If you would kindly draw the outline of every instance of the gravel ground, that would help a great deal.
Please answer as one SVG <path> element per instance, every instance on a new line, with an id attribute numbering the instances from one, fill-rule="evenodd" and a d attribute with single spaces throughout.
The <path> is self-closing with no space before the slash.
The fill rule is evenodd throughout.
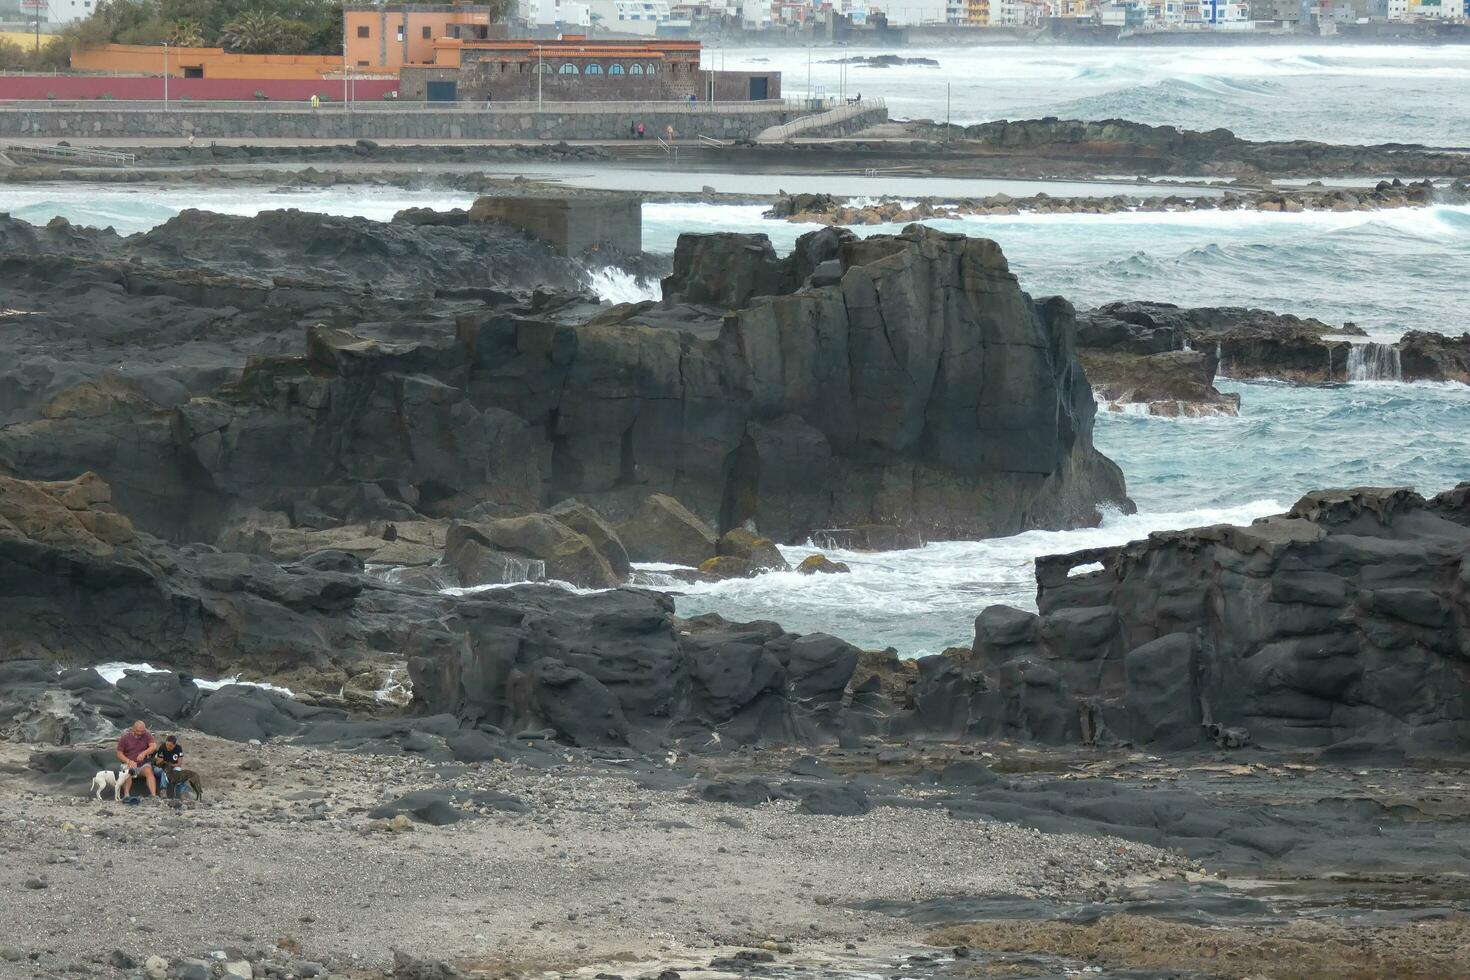
<path id="1" fill-rule="evenodd" d="M 952 820 L 941 811 L 884 806 L 854 818 L 803 814 L 790 801 L 745 808 L 699 800 L 686 789 L 659 791 L 575 762 L 551 771 L 504 765 L 426 767 L 398 759 L 280 746 L 248 747 L 195 735 L 186 740 L 190 765 L 204 774 L 206 800 L 177 810 L 151 800 L 134 807 L 57 793 L 22 775 L 0 775 L 0 801 L 11 816 L 8 847 L 0 856 L 0 976 L 141 975 L 148 955 L 180 958 L 280 949 L 348 973 L 389 967 L 394 947 L 415 956 L 469 963 L 554 963 L 566 970 L 591 963 L 675 956 L 727 946 L 763 948 L 784 956 L 863 945 L 922 940 L 921 928 L 852 907 L 872 899 L 917 900 L 955 894 L 1012 893 L 1070 899 L 1106 884 L 1174 874 L 1185 863 L 1158 850 L 1116 839 L 1044 834 L 1014 825 Z M 408 791 L 445 786 L 510 794 L 529 805 L 524 814 L 491 809 L 467 822 L 396 830 L 367 811 Z M 2 745 L 0 759 L 13 774 L 29 755 L 27 746 Z"/>

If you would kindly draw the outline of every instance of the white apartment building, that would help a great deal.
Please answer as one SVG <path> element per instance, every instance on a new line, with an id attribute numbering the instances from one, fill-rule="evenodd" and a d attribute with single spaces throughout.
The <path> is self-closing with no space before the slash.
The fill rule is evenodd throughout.
<path id="1" fill-rule="evenodd" d="M 1389 0 L 1388 13 L 1389 20 L 1457 20 L 1464 19 L 1466 15 L 1466 0 Z"/>
<path id="2" fill-rule="evenodd" d="M 19 6 L 19 16 L 23 23 L 33 23 L 39 11 L 41 22 L 54 25 L 64 25 L 88 18 L 102 0 L 22 0 Z"/>
<path id="3" fill-rule="evenodd" d="M 602 30 L 626 34 L 651 35 L 656 34 L 660 26 L 671 22 L 671 12 L 668 0 L 589 0 L 589 22 L 595 22 Z"/>
<path id="4" fill-rule="evenodd" d="M 1170 29 L 1180 28 L 1184 25 L 1186 18 L 1185 8 L 1186 4 L 1181 0 L 1162 0 L 1154 4 L 1152 10 L 1158 25 Z"/>
<path id="5" fill-rule="evenodd" d="M 769 29 L 773 21 L 770 0 L 744 0 L 740 9 L 742 24 L 746 30 L 762 30 Z"/>
<path id="6" fill-rule="evenodd" d="M 588 3 L 577 0 L 528 0 L 525 12 L 526 22 L 533 26 L 551 26 L 572 29 L 572 31 L 591 29 L 591 8 Z"/>
<path id="7" fill-rule="evenodd" d="M 1251 17 L 1249 3 L 1238 0 L 1201 0 L 1200 11 L 1205 26 L 1216 30 L 1250 30 L 1254 28 L 1254 22 Z"/>
<path id="8" fill-rule="evenodd" d="M 990 8 L 990 24 L 995 26 L 1018 27 L 1029 27 L 1039 25 L 1044 17 L 1047 5 L 1041 0 L 992 0 Z"/>
<path id="9" fill-rule="evenodd" d="M 891 26 L 942 25 L 948 23 L 949 11 L 949 0 L 886 0 L 878 6 L 883 7 Z"/>

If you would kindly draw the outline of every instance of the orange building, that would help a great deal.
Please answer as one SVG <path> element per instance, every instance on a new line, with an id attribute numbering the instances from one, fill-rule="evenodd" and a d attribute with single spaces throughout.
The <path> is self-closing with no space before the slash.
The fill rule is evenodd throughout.
<path id="1" fill-rule="evenodd" d="M 445 37 L 474 41 L 506 36 L 506 25 L 494 23 L 490 6 L 465 3 L 432 4 L 369 3 L 344 5 L 344 29 L 347 60 L 353 67 L 397 72 L 403 65 L 433 62 L 435 41 Z"/>
<path id="2" fill-rule="evenodd" d="M 539 98 L 572 101 L 679 101 L 703 97 L 708 85 L 700 70 L 702 42 L 686 40 L 597 38 L 569 34 L 553 39 L 518 39 L 469 41 L 446 38 L 434 42 L 432 58 L 426 64 L 406 64 L 399 69 L 401 96 L 406 100 L 445 101 L 533 101 Z"/>
<path id="3" fill-rule="evenodd" d="M 71 55 L 71 67 L 77 71 L 106 73 L 116 75 L 163 75 L 187 78 L 284 80 L 315 80 L 334 75 L 340 79 L 344 70 L 342 57 L 335 55 L 264 55 L 229 53 L 220 48 L 201 48 L 149 45 L 106 44 L 75 47 Z"/>

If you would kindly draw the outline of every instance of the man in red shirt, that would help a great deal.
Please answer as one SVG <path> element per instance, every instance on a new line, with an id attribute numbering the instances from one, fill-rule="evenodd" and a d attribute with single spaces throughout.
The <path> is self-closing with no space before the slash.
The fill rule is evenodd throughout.
<path id="1" fill-rule="evenodd" d="M 129 767 L 129 772 L 122 785 L 120 793 L 122 797 L 129 797 L 133 779 L 141 774 L 146 782 L 150 796 L 157 798 L 157 787 L 151 761 L 158 748 L 155 737 L 150 733 L 142 720 L 137 720 L 118 740 L 116 753 L 118 760 Z"/>

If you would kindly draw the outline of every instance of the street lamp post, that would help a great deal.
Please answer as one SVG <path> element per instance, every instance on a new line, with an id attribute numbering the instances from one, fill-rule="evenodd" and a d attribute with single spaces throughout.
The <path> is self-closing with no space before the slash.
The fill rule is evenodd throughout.
<path id="1" fill-rule="evenodd" d="M 537 79 L 538 107 L 539 112 L 542 108 L 542 87 L 544 72 L 544 64 L 542 54 L 542 48 L 539 44 L 537 48 L 538 56 Z"/>
<path id="2" fill-rule="evenodd" d="M 163 93 L 164 111 L 168 111 L 169 96 L 168 89 L 168 83 L 169 75 L 167 50 L 168 52 L 168 43 L 165 39 L 163 42 Z"/>
<path id="3" fill-rule="evenodd" d="M 808 109 L 814 108 L 814 97 L 812 85 L 812 46 L 809 42 L 808 47 L 808 61 L 807 84 L 806 88 L 807 92 L 808 105 Z"/>

